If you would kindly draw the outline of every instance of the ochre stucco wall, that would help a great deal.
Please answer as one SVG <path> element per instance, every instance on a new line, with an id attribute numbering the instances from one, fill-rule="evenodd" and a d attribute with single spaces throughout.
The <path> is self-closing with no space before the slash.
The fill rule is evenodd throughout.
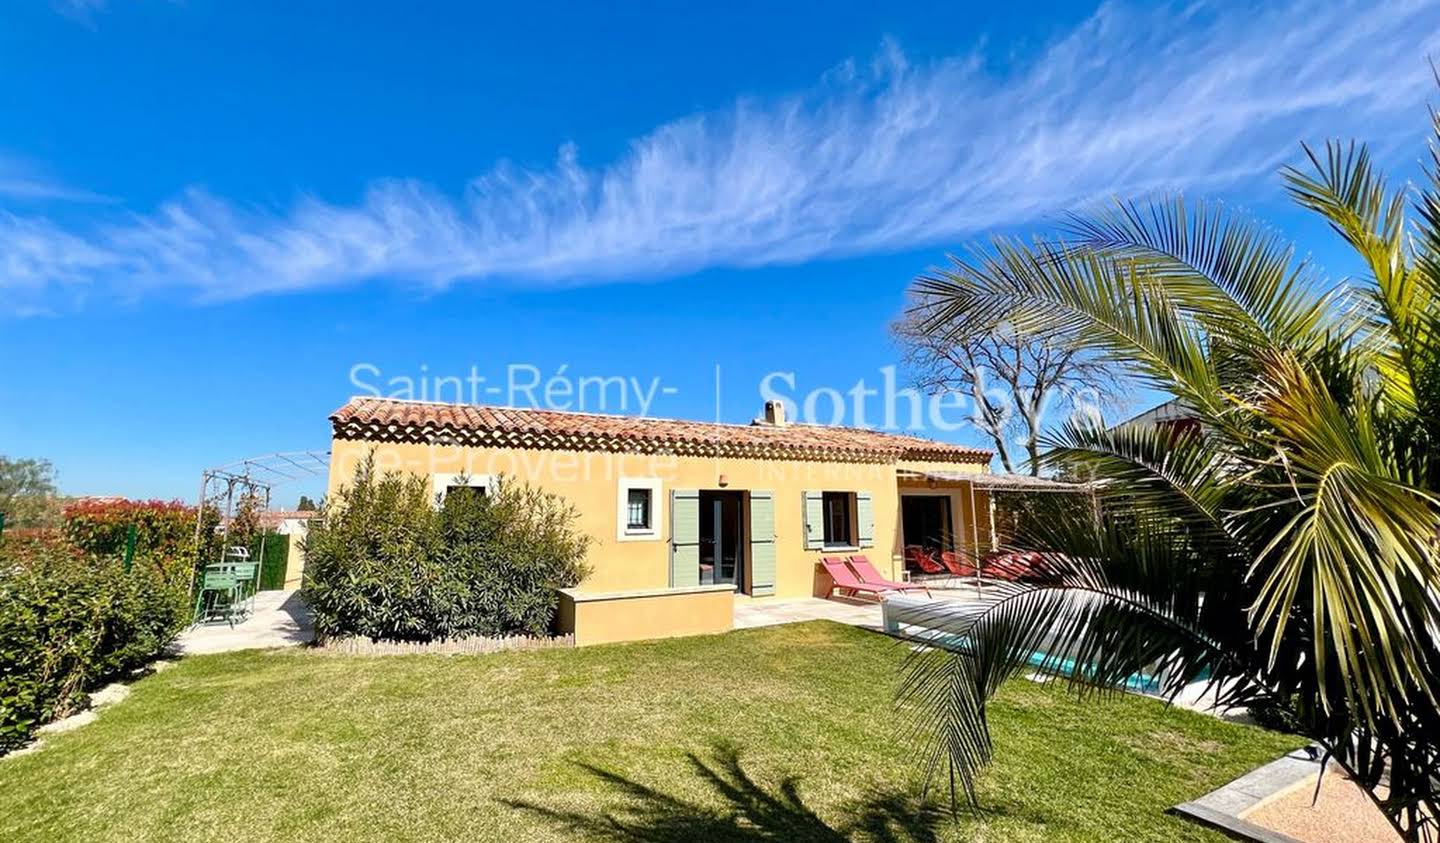
<path id="1" fill-rule="evenodd" d="M 284 586 L 286 590 L 298 589 L 302 586 L 303 580 L 305 559 L 302 546 L 307 531 L 302 527 L 297 531 L 288 535 L 287 565 Z"/>
<path id="2" fill-rule="evenodd" d="M 721 587 L 710 586 L 694 589 L 636 592 L 601 596 L 597 599 L 577 596 L 573 590 L 562 590 L 557 615 L 557 630 L 561 633 L 574 633 L 576 646 L 726 632 L 733 628 L 735 592 Z"/>
<path id="3" fill-rule="evenodd" d="M 815 574 L 821 552 L 804 550 L 803 493 L 807 490 L 869 492 L 874 502 L 875 546 L 861 549 L 885 575 L 898 579 L 903 569 L 898 525 L 900 515 L 895 463 L 866 464 L 643 455 L 551 450 L 473 448 L 462 446 L 336 440 L 332 442 L 329 494 L 352 479 L 356 466 L 373 448 L 380 471 L 402 471 L 424 476 L 437 474 L 502 475 L 518 477 L 566 497 L 579 511 L 580 526 L 595 539 L 587 559 L 593 571 L 581 585 L 583 592 L 608 592 L 663 588 L 669 585 L 669 493 L 674 489 L 770 490 L 774 493 L 776 536 L 776 598 L 818 595 L 825 582 Z M 658 478 L 662 483 L 655 517 L 659 528 L 655 539 L 622 541 L 617 538 L 620 478 Z M 983 472 L 982 464 L 904 464 L 900 467 Z M 955 506 L 956 522 L 961 519 L 962 507 Z"/>

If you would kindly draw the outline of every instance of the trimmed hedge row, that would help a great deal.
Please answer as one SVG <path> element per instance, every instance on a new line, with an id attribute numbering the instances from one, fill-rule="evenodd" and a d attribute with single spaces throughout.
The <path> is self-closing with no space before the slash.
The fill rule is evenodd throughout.
<path id="1" fill-rule="evenodd" d="M 256 537 L 251 548 L 252 559 L 260 561 L 259 590 L 278 590 L 283 588 L 287 572 L 288 555 L 291 536 L 268 531 L 263 536 L 263 555 L 261 537 Z"/>
<path id="2" fill-rule="evenodd" d="M 137 536 L 136 549 L 138 554 L 163 557 L 187 556 L 186 550 L 194 546 L 196 509 L 178 501 L 122 501 L 83 501 L 66 507 L 63 516 L 63 531 L 67 539 L 83 553 L 101 556 L 118 556 L 125 552 L 130 528 L 135 527 Z"/>

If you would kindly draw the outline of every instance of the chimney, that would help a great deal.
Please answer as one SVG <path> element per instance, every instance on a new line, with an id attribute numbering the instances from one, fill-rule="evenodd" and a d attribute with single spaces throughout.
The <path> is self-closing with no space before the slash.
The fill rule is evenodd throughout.
<path id="1" fill-rule="evenodd" d="M 770 400 L 765 402 L 764 409 L 764 424 L 777 427 L 782 427 L 786 425 L 786 414 L 784 402 L 777 400 Z"/>

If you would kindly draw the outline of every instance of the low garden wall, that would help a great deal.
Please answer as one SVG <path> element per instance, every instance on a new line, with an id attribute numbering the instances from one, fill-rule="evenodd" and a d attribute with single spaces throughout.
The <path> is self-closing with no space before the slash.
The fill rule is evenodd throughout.
<path id="1" fill-rule="evenodd" d="M 573 635 L 576 646 L 726 632 L 733 628 L 734 588 L 729 584 L 680 588 L 601 593 L 589 593 L 576 589 L 561 589 L 556 623 L 559 633 Z"/>

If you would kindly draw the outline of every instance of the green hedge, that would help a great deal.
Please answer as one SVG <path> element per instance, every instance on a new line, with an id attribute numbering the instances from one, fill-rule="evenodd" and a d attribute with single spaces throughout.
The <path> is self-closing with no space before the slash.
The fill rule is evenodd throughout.
<path id="1" fill-rule="evenodd" d="M 63 516 L 63 530 L 67 539 L 83 553 L 99 556 L 117 556 L 124 553 L 131 528 L 135 528 L 137 553 L 166 557 L 178 557 L 194 553 L 194 542 L 196 526 L 196 509 L 178 501 L 119 501 L 83 501 L 66 507 Z"/>
<path id="2" fill-rule="evenodd" d="M 103 682 L 147 663 L 161 653 L 187 622 L 188 593 L 184 585 L 172 582 L 173 560 L 147 555 L 137 557 L 130 571 L 124 570 L 122 557 L 86 555 L 61 536 L 4 539 L 0 544 L 0 755 L 26 742 L 39 725 L 83 708 L 87 692 Z"/>
<path id="3" fill-rule="evenodd" d="M 312 524 L 306 539 L 305 599 L 314 612 L 317 632 L 322 636 L 364 636 L 375 640 L 424 641 L 472 635 L 548 634 L 558 602 L 557 588 L 575 586 L 583 577 L 588 538 L 576 525 L 577 512 L 561 497 L 503 477 L 485 494 L 451 494 L 438 511 L 432 504 L 428 478 L 394 474 L 377 477 L 371 459 L 360 466 L 353 482 L 326 502 L 321 518 Z"/>
<path id="4" fill-rule="evenodd" d="M 261 538 L 256 538 L 251 549 L 252 558 L 261 561 L 259 590 L 278 590 L 283 588 L 286 576 L 290 536 L 277 533 L 270 532 L 263 535 L 263 556 Z"/>

